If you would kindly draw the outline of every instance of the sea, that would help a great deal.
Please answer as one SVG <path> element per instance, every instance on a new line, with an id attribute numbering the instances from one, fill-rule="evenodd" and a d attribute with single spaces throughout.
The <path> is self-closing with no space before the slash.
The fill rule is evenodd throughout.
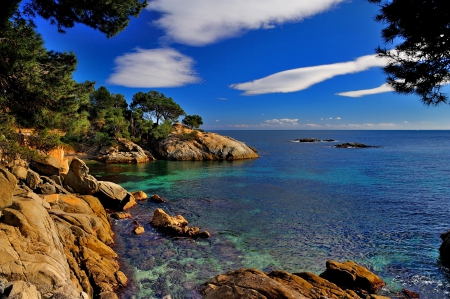
<path id="1" fill-rule="evenodd" d="M 307 271 L 319 274 L 325 270 L 326 261 L 331 259 L 342 262 L 352 260 L 366 267 L 381 277 L 387 284 L 381 292 L 389 297 L 405 288 L 418 293 L 422 299 L 435 299 L 450 298 L 450 272 L 441 264 L 439 249 L 441 243 L 440 234 L 450 230 L 450 131 L 216 131 L 220 134 L 232 137 L 256 148 L 260 158 L 240 161 L 159 161 L 136 165 L 110 165 L 92 162 L 88 164 L 91 173 L 99 179 L 118 183 L 130 191 L 141 190 L 150 195 L 157 194 L 166 199 L 166 203 L 158 204 L 145 200 L 130 210 L 133 219 L 113 220 L 113 229 L 116 235 L 114 249 L 120 256 L 121 267 L 130 279 L 129 286 L 120 291 L 120 298 L 200 298 L 199 286 L 218 274 L 240 268 L 256 268 L 266 272 L 277 269 L 293 272 Z M 190 224 L 212 233 L 209 239 L 194 239 L 169 236 L 154 229 L 149 223 L 156 208 L 161 208 L 172 215 L 182 214 Z M 335 148 L 334 144 L 356 142 L 379 147 L 375 148 Z M 301 143 L 293 141 L 300 138 L 334 139 L 334 142 Z M 145 233 L 137 236 L 132 233 L 134 219 L 145 227 Z"/>

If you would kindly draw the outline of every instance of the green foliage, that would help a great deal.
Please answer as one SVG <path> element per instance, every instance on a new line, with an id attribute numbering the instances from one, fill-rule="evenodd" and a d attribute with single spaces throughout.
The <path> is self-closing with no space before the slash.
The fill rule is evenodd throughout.
<path id="1" fill-rule="evenodd" d="M 380 10 L 376 20 L 386 25 L 382 31 L 383 40 L 387 43 L 400 42 L 396 45 L 394 51 L 379 47 L 376 51 L 379 57 L 387 58 L 389 62 L 383 71 L 387 74 L 387 81 L 399 94 L 415 94 L 421 97 L 422 102 L 427 105 L 437 105 L 447 102 L 448 98 L 441 90 L 441 86 L 447 84 L 450 80 L 450 13 L 447 0 L 391 0 L 381 3 L 381 0 L 367 0 L 370 2 L 380 4 Z"/>
<path id="2" fill-rule="evenodd" d="M 94 0 L 72 1 L 34 0 L 25 0 L 21 6 L 23 9 L 22 14 L 32 18 L 38 15 L 49 21 L 52 25 L 56 25 L 59 32 L 65 32 L 65 29 L 74 27 L 75 23 L 79 23 L 84 24 L 103 33 L 108 37 L 112 37 L 124 29 L 128 24 L 131 17 L 137 17 L 142 10 L 147 4 L 147 0 Z M 2 9 L 0 9 L 0 24 L 12 17 L 12 13 L 17 10 L 22 0 L 2 0 Z"/>
<path id="3" fill-rule="evenodd" d="M 163 123 L 152 130 L 153 137 L 157 140 L 159 140 L 167 138 L 169 134 L 173 131 L 172 122 L 168 119 L 166 119 Z"/>
<path id="4" fill-rule="evenodd" d="M 77 62 L 74 53 L 63 53 L 46 50 L 41 36 L 36 33 L 31 23 L 18 16 L 5 24 L 0 33 L 0 113 L 6 113 L 14 117 L 19 126 L 42 128 L 58 128 L 70 114 L 75 112 L 90 91 L 92 83 L 88 82 L 80 84 L 75 82 L 72 78 L 72 74 L 75 70 Z"/>
<path id="5" fill-rule="evenodd" d="M 186 115 L 182 121 L 182 123 L 192 129 L 194 128 L 198 129 L 203 123 L 202 118 L 198 115 Z"/>
<path id="6" fill-rule="evenodd" d="M 139 108 L 144 114 L 148 114 L 147 118 L 153 117 L 157 120 L 155 126 L 159 125 L 159 120 L 169 120 L 173 122 L 177 121 L 179 116 L 186 115 L 184 111 L 172 98 L 168 98 L 162 93 L 155 91 L 150 91 L 147 93 L 139 92 L 134 95 L 130 107 L 133 109 Z"/>
<path id="7" fill-rule="evenodd" d="M 32 148 L 45 152 L 47 152 L 53 149 L 58 147 L 61 143 L 60 142 L 60 137 L 58 134 L 47 129 L 44 129 L 31 136 L 28 137 L 28 145 Z"/>
<path id="8" fill-rule="evenodd" d="M 138 141 L 144 138 L 149 139 L 149 134 L 151 130 L 153 127 L 153 120 L 144 118 L 144 114 L 142 110 L 140 109 L 135 109 L 132 111 L 130 111 L 130 133 L 134 140 Z"/>
<path id="9" fill-rule="evenodd" d="M 101 146 L 111 145 L 113 139 L 110 137 L 108 133 L 100 132 L 96 132 L 94 136 L 90 141 L 92 143 L 96 144 L 100 147 Z"/>
<path id="10" fill-rule="evenodd" d="M 129 126 L 129 122 L 125 119 L 120 110 L 112 108 L 106 111 L 105 124 L 101 131 L 108 133 L 112 137 L 120 137 L 129 138 L 130 136 L 128 130 Z"/>

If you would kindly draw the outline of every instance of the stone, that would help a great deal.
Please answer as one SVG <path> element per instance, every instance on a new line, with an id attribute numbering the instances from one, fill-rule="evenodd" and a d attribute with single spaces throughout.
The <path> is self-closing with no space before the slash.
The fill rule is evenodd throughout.
<path id="1" fill-rule="evenodd" d="M 245 144 L 230 137 L 224 136 L 214 133 L 195 131 L 195 138 L 186 139 L 184 136 L 194 133 L 192 129 L 178 123 L 173 125 L 173 132 L 167 137 L 154 146 L 154 154 L 163 159 L 170 160 L 237 160 L 258 158 L 257 153 Z"/>
<path id="2" fill-rule="evenodd" d="M 133 191 L 135 192 L 131 192 L 131 193 L 137 202 L 138 201 L 142 201 L 147 199 L 148 198 L 147 194 L 143 191 Z"/>
<path id="3" fill-rule="evenodd" d="M 50 176 L 54 175 L 58 175 L 62 172 L 64 172 L 64 168 L 59 159 L 52 155 L 46 155 L 48 156 L 35 158 L 30 161 L 29 167 L 33 170 L 37 172 L 42 175 Z"/>
<path id="4" fill-rule="evenodd" d="M 115 164 L 119 163 L 123 164 L 132 163 L 146 163 L 150 161 L 156 160 L 150 152 L 142 150 L 142 148 L 131 141 L 124 138 L 118 138 L 114 141 L 116 141 L 117 145 L 108 147 L 103 147 L 95 154 L 98 154 L 94 158 L 102 162 L 110 164 Z"/>
<path id="5" fill-rule="evenodd" d="M 137 235 L 143 234 L 145 231 L 144 227 L 142 226 L 138 226 L 133 229 L 133 233 Z"/>
<path id="6" fill-rule="evenodd" d="M 321 141 L 315 138 L 301 138 L 299 139 L 298 139 L 293 140 L 299 142 L 304 143 L 308 143 L 319 142 Z"/>
<path id="7" fill-rule="evenodd" d="M 150 198 L 151 201 L 157 203 L 163 203 L 166 201 L 158 195 L 157 194 L 153 194 Z"/>
<path id="8" fill-rule="evenodd" d="M 40 193 L 43 194 L 55 194 L 56 192 L 56 187 L 49 183 L 44 183 L 39 186 Z"/>
<path id="9" fill-rule="evenodd" d="M 137 204 L 132 194 L 127 192 L 124 188 L 119 185 L 112 182 L 102 181 L 98 181 L 99 188 L 95 195 L 101 202 L 105 208 L 122 211 L 129 209 Z"/>
<path id="10" fill-rule="evenodd" d="M 0 166 L 0 210 L 5 207 L 9 207 L 12 203 L 12 199 L 14 191 L 15 188 L 18 181 L 17 181 L 16 177 L 7 170 L 4 168 Z"/>
<path id="11" fill-rule="evenodd" d="M 116 212 L 109 215 L 111 216 L 111 217 L 115 219 L 127 219 L 132 218 L 131 214 L 130 213 L 120 212 Z"/>
<path id="12" fill-rule="evenodd" d="M 200 237 L 205 238 L 210 236 L 209 232 L 204 231 L 200 231 L 199 227 L 194 227 L 188 228 L 188 222 L 183 216 L 179 215 L 172 217 L 165 212 L 164 210 L 160 209 L 155 209 L 151 223 L 153 226 L 166 232 L 173 235 L 180 236 L 193 237 L 195 238 Z"/>
<path id="13" fill-rule="evenodd" d="M 326 261 L 326 270 L 319 276 L 329 281 L 334 283 L 342 288 L 351 289 L 361 289 L 366 291 L 369 293 L 374 293 L 383 286 L 386 285 L 378 276 L 371 272 L 366 268 L 355 263 L 351 261 L 347 261 L 343 263 L 340 263 L 332 260 Z"/>
<path id="14" fill-rule="evenodd" d="M 16 281 L 12 283 L 12 285 L 8 288 L 10 288 L 8 298 L 11 299 L 40 299 L 42 298 L 41 293 L 37 290 L 35 285 L 29 283 L 24 281 Z"/>
<path id="15" fill-rule="evenodd" d="M 27 173 L 26 182 L 27 186 L 31 188 L 31 189 L 35 189 L 42 183 L 42 179 L 40 178 L 39 174 L 30 169 L 29 169 Z"/>
<path id="16" fill-rule="evenodd" d="M 54 181 L 57 185 L 62 186 L 63 186 L 63 185 L 62 181 L 63 182 L 61 178 L 61 176 L 53 175 L 54 176 L 50 176 L 50 179 Z"/>
<path id="17" fill-rule="evenodd" d="M 63 184 L 65 188 L 76 193 L 83 195 L 91 195 L 97 192 L 99 188 L 97 180 L 93 176 L 89 175 L 89 169 L 85 163 L 78 158 L 74 157 L 70 165 L 69 170 L 67 174 L 64 178 Z"/>
<path id="18" fill-rule="evenodd" d="M 11 169 L 11 173 L 15 175 L 18 180 L 20 180 L 25 181 L 27 177 L 27 169 L 25 167 L 21 166 L 15 166 Z"/>

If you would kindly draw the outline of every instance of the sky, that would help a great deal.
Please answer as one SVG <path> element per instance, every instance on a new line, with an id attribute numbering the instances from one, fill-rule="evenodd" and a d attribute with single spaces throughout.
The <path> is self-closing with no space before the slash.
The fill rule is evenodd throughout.
<path id="1" fill-rule="evenodd" d="M 417 96 L 405 96 L 394 93 L 385 83 L 385 75 L 382 70 L 385 61 L 376 57 L 374 51 L 377 46 L 392 48 L 393 44 L 384 44 L 380 33 L 384 25 L 373 21 L 379 7 L 364 0 L 227 0 L 152 0 L 138 18 L 132 18 L 128 27 L 116 36 L 108 39 L 104 34 L 80 24 L 62 34 L 45 20 L 37 19 L 37 31 L 42 35 L 49 50 L 74 52 L 78 60 L 78 66 L 74 76 L 77 81 L 95 81 L 95 87 L 105 86 L 114 94 L 123 94 L 130 104 L 134 93 L 155 90 L 172 98 L 190 115 L 196 114 L 202 117 L 204 130 L 231 130 L 235 129 L 256 130 L 409 130 L 450 129 L 449 104 L 431 108 L 422 104 Z M 449 92 L 450 88 L 446 85 L 444 92 Z"/>

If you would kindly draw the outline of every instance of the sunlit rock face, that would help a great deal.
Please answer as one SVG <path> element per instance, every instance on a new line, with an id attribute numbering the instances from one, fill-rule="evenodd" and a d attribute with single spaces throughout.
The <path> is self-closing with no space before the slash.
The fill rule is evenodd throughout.
<path id="1" fill-rule="evenodd" d="M 180 124 L 176 124 L 172 133 L 165 139 L 160 141 L 156 153 L 164 159 L 171 160 L 232 160 L 251 159 L 259 157 L 255 150 L 245 144 L 230 137 L 224 136 L 214 133 L 196 131 L 192 130 L 187 127 Z"/>

